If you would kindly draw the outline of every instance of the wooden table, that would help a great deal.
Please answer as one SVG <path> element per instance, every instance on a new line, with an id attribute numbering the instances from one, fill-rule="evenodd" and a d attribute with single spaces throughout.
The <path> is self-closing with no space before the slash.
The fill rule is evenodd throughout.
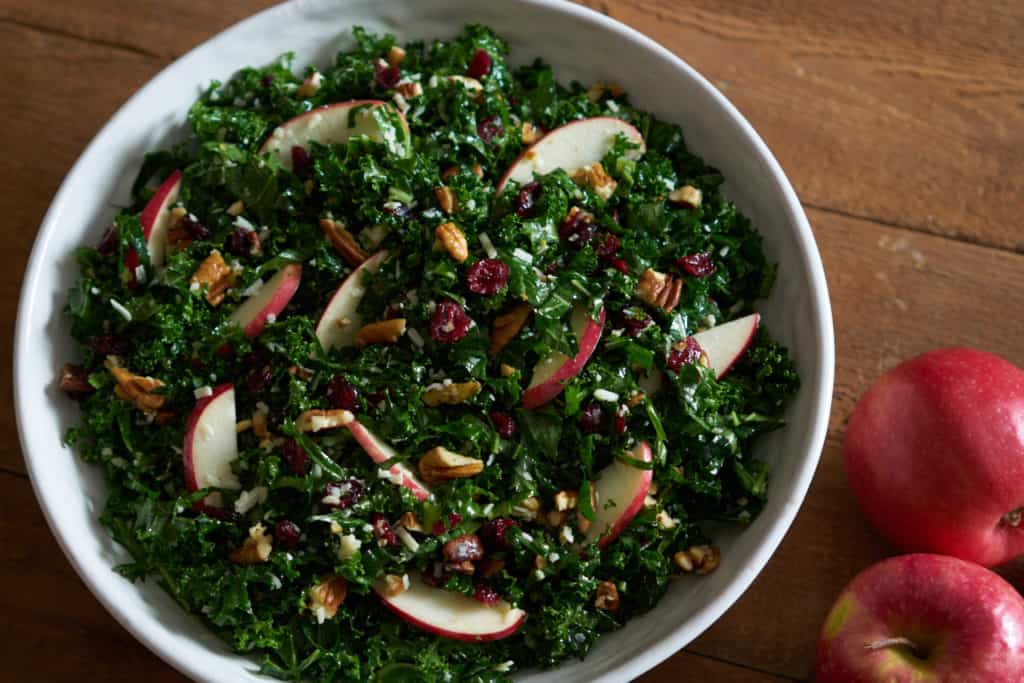
<path id="1" fill-rule="evenodd" d="M 844 482 L 841 463 L 842 428 L 857 398 L 878 374 L 910 356 L 938 346 L 971 344 L 1024 365 L 1024 231 L 1020 223 L 1024 208 L 1024 5 L 1017 0 L 936 0 L 926 3 L 879 0 L 624 0 L 586 3 L 652 36 L 701 71 L 739 107 L 775 152 L 804 202 L 825 261 L 835 314 L 838 362 L 831 430 L 815 482 L 796 522 L 777 554 L 745 596 L 703 636 L 647 675 L 643 681 L 796 681 L 808 679 L 817 630 L 834 596 L 856 572 L 892 552 L 862 520 Z M 0 4 L 0 149 L 0 210 L 9 240 L 1 245 L 2 357 L 10 359 L 16 300 L 27 255 L 50 198 L 85 144 L 123 101 L 169 62 L 232 23 L 271 3 L 266 0 L 164 0 L 48 2 L 5 0 Z M 176 681 L 182 678 L 131 638 L 85 589 L 52 539 L 30 489 L 14 430 L 9 362 L 2 367 L 0 478 L 0 681 Z"/>

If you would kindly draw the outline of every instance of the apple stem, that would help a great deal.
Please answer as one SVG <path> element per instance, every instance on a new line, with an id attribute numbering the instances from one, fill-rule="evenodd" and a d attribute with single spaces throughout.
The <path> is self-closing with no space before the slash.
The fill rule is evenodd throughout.
<path id="1" fill-rule="evenodd" d="M 920 659 L 926 658 L 915 642 L 905 637 L 892 637 L 872 642 L 866 643 L 864 648 L 869 650 L 874 651 L 890 647 L 905 647 L 910 650 L 911 654 Z"/>

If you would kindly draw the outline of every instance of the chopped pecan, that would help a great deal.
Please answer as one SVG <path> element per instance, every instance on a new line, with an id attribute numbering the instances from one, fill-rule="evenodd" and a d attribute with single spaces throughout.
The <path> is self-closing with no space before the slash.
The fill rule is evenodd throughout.
<path id="1" fill-rule="evenodd" d="M 541 508 L 540 500 L 535 496 L 531 496 L 521 501 L 522 502 L 512 508 L 511 512 L 514 517 L 527 520 L 533 520 L 537 518 Z"/>
<path id="2" fill-rule="evenodd" d="M 229 215 L 234 216 L 238 216 L 245 212 L 245 203 L 241 200 L 237 200 L 229 206 L 226 211 Z"/>
<path id="3" fill-rule="evenodd" d="M 242 565 L 251 565 L 266 562 L 272 552 L 273 536 L 265 534 L 266 529 L 261 522 L 249 529 L 249 535 L 245 540 L 243 545 L 230 553 L 229 558 L 232 562 Z"/>
<path id="4" fill-rule="evenodd" d="M 468 244 L 463 233 L 454 222 L 446 222 L 437 227 L 435 233 L 437 240 L 456 262 L 461 263 L 465 261 L 468 257 Z"/>
<path id="5" fill-rule="evenodd" d="M 347 410 L 341 409 L 315 409 L 302 412 L 297 418 L 295 423 L 300 432 L 315 432 L 345 426 L 354 420 L 353 414 Z"/>
<path id="6" fill-rule="evenodd" d="M 218 250 L 213 250 L 201 264 L 191 278 L 190 282 L 193 287 L 206 287 L 205 299 L 213 306 L 218 306 L 223 300 L 227 289 L 235 284 L 236 278 L 234 271 L 226 263 Z"/>
<path id="7" fill-rule="evenodd" d="M 407 574 L 400 575 L 389 574 L 384 577 L 384 593 L 389 597 L 394 597 L 405 591 L 409 585 L 409 579 Z"/>
<path id="8" fill-rule="evenodd" d="M 445 567 L 452 571 L 469 574 L 475 573 L 475 567 L 474 562 L 483 559 L 484 555 L 483 544 L 479 537 L 474 534 L 463 534 L 446 542 L 443 548 L 443 553 L 445 560 Z"/>
<path id="9" fill-rule="evenodd" d="M 642 392 L 636 392 L 630 396 L 626 403 L 627 406 L 631 408 L 639 405 L 645 401 L 646 395 Z"/>
<path id="10" fill-rule="evenodd" d="M 521 139 L 524 145 L 531 145 L 538 141 L 543 135 L 542 130 L 531 122 L 527 121 L 522 123 L 521 130 Z"/>
<path id="11" fill-rule="evenodd" d="M 449 480 L 473 477 L 483 471 L 484 467 L 483 461 L 450 451 L 442 446 L 438 446 L 426 452 L 420 460 L 418 465 L 421 476 L 429 484 L 439 484 Z"/>
<path id="12" fill-rule="evenodd" d="M 406 331 L 406 321 L 403 317 L 390 319 L 367 324 L 360 329 L 355 338 L 355 344 L 358 349 L 372 344 L 394 344 Z"/>
<path id="13" fill-rule="evenodd" d="M 273 437 L 268 428 L 268 411 L 257 409 L 252 415 L 251 424 L 254 433 L 262 442 Z"/>
<path id="14" fill-rule="evenodd" d="M 390 66 L 399 66 L 405 58 L 407 53 L 404 49 L 394 44 L 389 50 L 388 55 L 388 62 Z"/>
<path id="15" fill-rule="evenodd" d="M 719 550 L 716 546 L 700 545 L 691 547 L 686 550 L 674 553 L 673 560 L 679 569 L 686 573 L 695 572 L 700 575 L 706 575 L 717 569 L 720 564 L 721 555 Z"/>
<path id="16" fill-rule="evenodd" d="M 573 173 L 572 178 L 578 185 L 589 187 L 597 194 L 607 201 L 614 192 L 617 186 L 617 182 L 606 172 L 600 162 L 584 166 Z"/>
<path id="17" fill-rule="evenodd" d="M 344 602 L 347 596 L 347 582 L 342 576 L 330 575 L 315 586 L 309 590 L 310 608 L 319 622 L 332 618 L 336 615 L 339 608 Z"/>
<path id="18" fill-rule="evenodd" d="M 620 603 L 620 597 L 616 585 L 610 581 L 601 581 L 598 585 L 594 605 L 597 609 L 610 612 L 615 612 L 619 609 Z"/>
<path id="19" fill-rule="evenodd" d="M 411 512 L 404 512 L 399 519 L 398 524 L 399 525 L 410 531 L 420 532 L 424 531 L 415 513 Z"/>
<path id="20" fill-rule="evenodd" d="M 557 493 L 554 497 L 555 510 L 563 512 L 577 508 L 578 496 L 578 491 L 564 490 Z"/>
<path id="21" fill-rule="evenodd" d="M 405 81 L 398 84 L 395 88 L 396 92 L 406 99 L 413 99 L 423 94 L 423 89 L 421 83 L 409 81 Z"/>
<path id="22" fill-rule="evenodd" d="M 625 93 L 624 89 L 620 86 L 616 84 L 607 84 L 600 82 L 596 82 L 588 89 L 587 94 L 588 99 L 592 102 L 596 102 L 607 93 L 614 97 L 619 97 Z"/>
<path id="23" fill-rule="evenodd" d="M 576 517 L 576 525 L 580 532 L 586 534 L 589 529 L 590 529 L 592 522 L 585 517 L 581 508 L 578 507 Z M 596 491 L 592 483 L 589 487 L 590 495 L 590 504 L 591 510 L 597 510 L 597 498 Z"/>
<path id="24" fill-rule="evenodd" d="M 454 191 L 446 185 L 442 185 L 434 188 L 434 193 L 440 207 L 446 214 L 451 215 L 457 211 L 457 198 Z"/>
<path id="25" fill-rule="evenodd" d="M 667 313 L 673 311 L 679 304 L 683 282 L 681 278 L 661 273 L 648 268 L 641 276 L 636 289 L 636 296 L 647 303 L 662 309 Z"/>
<path id="26" fill-rule="evenodd" d="M 322 85 L 322 73 L 315 71 L 306 77 L 301 85 L 296 91 L 296 95 L 303 98 L 312 97 L 318 93 Z"/>
<path id="27" fill-rule="evenodd" d="M 61 370 L 59 378 L 59 386 L 71 399 L 80 400 L 96 390 L 88 383 L 88 373 L 83 367 L 69 363 L 65 363 Z"/>
<path id="28" fill-rule="evenodd" d="M 472 170 L 473 174 L 482 179 L 484 174 L 481 165 L 478 163 L 474 163 Z"/>
<path id="29" fill-rule="evenodd" d="M 114 389 L 117 398 L 133 403 L 139 410 L 154 415 L 163 405 L 166 401 L 166 396 L 155 393 L 156 390 L 164 386 L 163 382 L 155 378 L 137 375 L 120 366 L 119 361 L 115 356 L 108 356 L 105 364 L 117 383 Z"/>
<path id="30" fill-rule="evenodd" d="M 170 221 L 167 233 L 167 250 L 169 254 L 182 249 L 192 243 L 191 236 L 185 226 L 185 219 L 187 212 L 183 207 L 173 207 L 170 212 Z"/>
<path id="31" fill-rule="evenodd" d="M 681 206 L 685 206 L 692 209 L 700 207 L 702 202 L 702 193 L 699 189 L 689 185 L 686 185 L 671 192 L 668 197 L 670 202 Z"/>
<path id="32" fill-rule="evenodd" d="M 435 388 L 430 388 L 423 394 L 422 399 L 428 406 L 435 407 L 442 405 L 455 405 L 467 401 L 477 394 L 481 389 L 480 383 L 474 380 L 469 382 L 445 384 Z"/>
<path id="33" fill-rule="evenodd" d="M 307 369 L 297 365 L 291 365 L 287 370 L 288 373 L 298 379 L 305 381 L 309 380 L 313 376 L 313 372 Z"/>
<path id="34" fill-rule="evenodd" d="M 369 258 L 356 239 L 347 229 L 343 223 L 329 218 L 320 219 L 319 226 L 322 232 L 342 258 L 352 267 L 356 267 Z"/>
<path id="35" fill-rule="evenodd" d="M 499 368 L 501 376 L 506 378 L 511 376 L 518 372 L 516 368 L 508 364 L 502 363 Z"/>
<path id="36" fill-rule="evenodd" d="M 477 79 L 470 77 L 458 75 L 452 75 L 445 78 L 446 82 L 461 83 L 464 88 L 470 96 L 475 97 L 483 93 L 483 86 Z"/>
<path id="37" fill-rule="evenodd" d="M 489 353 L 494 355 L 500 352 L 520 331 L 527 321 L 532 311 L 531 305 L 522 302 L 496 318 L 492 327 Z"/>

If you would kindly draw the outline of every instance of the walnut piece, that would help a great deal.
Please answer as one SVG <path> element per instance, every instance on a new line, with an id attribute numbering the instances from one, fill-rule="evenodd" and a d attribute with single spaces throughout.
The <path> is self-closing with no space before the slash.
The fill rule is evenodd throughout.
<path id="1" fill-rule="evenodd" d="M 418 467 L 421 475 L 427 484 L 439 484 L 450 480 L 473 477 L 483 471 L 484 467 L 483 461 L 450 451 L 442 446 L 438 446 L 426 452 L 419 462 Z"/>
<path id="2" fill-rule="evenodd" d="M 353 414 L 347 410 L 341 409 L 314 409 L 302 412 L 296 420 L 296 426 L 300 432 L 315 432 L 344 426 L 350 423 L 355 419 Z"/>
<path id="3" fill-rule="evenodd" d="M 606 172 L 600 162 L 584 166 L 573 173 L 572 178 L 578 185 L 589 187 L 597 194 L 607 201 L 614 192 L 617 186 L 617 182 Z"/>
<path id="4" fill-rule="evenodd" d="M 329 575 L 309 591 L 310 608 L 320 623 L 335 616 L 339 608 L 344 602 L 347 596 L 347 581 L 342 577 L 335 575 Z"/>
<path id="5" fill-rule="evenodd" d="M 697 208 L 701 206 L 702 200 L 702 193 L 699 189 L 689 185 L 675 189 L 669 195 L 669 201 L 674 204 L 691 208 Z"/>
<path id="6" fill-rule="evenodd" d="M 446 384 L 436 388 L 428 389 L 422 396 L 423 401 L 430 407 L 437 407 L 441 405 L 455 405 L 468 401 L 482 389 L 480 383 L 474 380 L 469 382 Z"/>
<path id="7" fill-rule="evenodd" d="M 699 575 L 706 575 L 716 570 L 720 564 L 721 558 L 720 550 L 716 546 L 700 545 L 691 547 L 686 550 L 675 553 L 672 559 L 678 568 L 687 573 L 695 572 Z"/>
<path id="8" fill-rule="evenodd" d="M 681 278 L 663 274 L 649 268 L 644 271 L 639 280 L 635 294 L 640 299 L 651 305 L 661 308 L 667 313 L 673 311 L 679 304 L 683 282 Z"/>
<path id="9" fill-rule="evenodd" d="M 435 233 L 437 240 L 440 244 L 456 262 L 461 263 L 465 261 L 468 257 L 468 245 L 465 236 L 455 223 L 447 222 L 437 226 Z"/>
<path id="10" fill-rule="evenodd" d="M 532 311 L 532 307 L 527 302 L 516 305 L 510 310 L 495 318 L 492 328 L 489 351 L 490 355 L 496 355 L 518 334 L 526 323 Z"/>
<path id="11" fill-rule="evenodd" d="M 615 612 L 619 609 L 620 601 L 618 590 L 615 584 L 610 581 L 601 581 L 598 585 L 594 605 L 597 609 L 609 612 Z"/>
<path id="12" fill-rule="evenodd" d="M 88 372 L 82 367 L 67 362 L 61 369 L 59 377 L 59 387 L 63 391 L 72 399 L 79 400 L 96 391 L 88 382 Z"/>
<path id="13" fill-rule="evenodd" d="M 357 267 L 366 260 L 368 256 L 356 239 L 347 229 L 344 223 L 328 218 L 319 220 L 319 226 L 322 232 L 342 258 L 352 267 Z"/>
<path id="14" fill-rule="evenodd" d="M 386 320 L 370 323 L 362 327 L 357 334 L 355 340 L 355 347 L 360 348 L 373 344 L 394 344 L 406 332 L 406 320 L 402 318 L 393 318 Z"/>
<path id="15" fill-rule="evenodd" d="M 440 207 L 446 214 L 451 215 L 457 211 L 457 198 L 454 191 L 446 185 L 442 185 L 434 188 L 434 193 Z"/>
<path id="16" fill-rule="evenodd" d="M 229 559 L 236 564 L 245 565 L 259 564 L 267 561 L 272 551 L 273 536 L 265 534 L 266 529 L 261 522 L 249 528 L 249 535 L 245 540 L 243 545 L 230 553 Z"/>
<path id="17" fill-rule="evenodd" d="M 137 375 L 120 366 L 119 360 L 114 356 L 108 356 L 105 364 L 117 383 L 114 389 L 117 398 L 133 403 L 141 411 L 151 414 L 155 414 L 167 400 L 166 396 L 155 393 L 157 389 L 163 387 L 164 383 L 158 379 L 146 376 Z"/>
<path id="18" fill-rule="evenodd" d="M 226 264 L 222 256 L 218 250 L 213 250 L 201 264 L 191 278 L 190 283 L 193 287 L 206 288 L 205 299 L 213 306 L 217 306 L 224 300 L 226 290 L 236 283 L 236 276 L 232 268 Z"/>

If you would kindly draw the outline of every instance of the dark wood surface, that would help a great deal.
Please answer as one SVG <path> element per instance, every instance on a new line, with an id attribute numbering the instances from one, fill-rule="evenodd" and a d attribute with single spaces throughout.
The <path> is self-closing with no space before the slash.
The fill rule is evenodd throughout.
<path id="1" fill-rule="evenodd" d="M 844 482 L 841 459 L 842 428 L 857 398 L 880 373 L 915 353 L 946 345 L 974 345 L 1024 365 L 1024 319 L 1020 315 L 1024 278 L 1024 180 L 1024 50 L 1024 4 L 1012 1 L 974 0 L 894 3 L 887 0 L 693 0 L 683 3 L 666 0 L 589 1 L 585 3 L 642 31 L 686 59 L 737 104 L 779 158 L 804 202 L 825 261 L 838 336 L 835 400 L 828 441 L 807 501 L 780 549 L 750 590 L 721 620 L 687 648 L 642 678 L 646 681 L 801 681 L 809 678 L 818 627 L 836 594 L 856 572 L 892 552 L 862 520 Z M 0 356 L 10 359 L 18 291 L 29 249 L 49 200 L 80 151 L 119 105 L 166 64 L 229 25 L 271 3 L 259 1 L 137 0 L 129 12 L 116 0 L 77 0 L 71 3 L 4 0 L 0 5 L 0 144 L 0 209 L 9 237 L 0 247 L 5 268 L 0 273 Z M 30 489 L 16 436 L 9 363 L 4 363 L 0 388 L 0 562 L 0 681 L 176 681 L 182 678 L 131 638 L 84 588 L 50 535 Z"/>

